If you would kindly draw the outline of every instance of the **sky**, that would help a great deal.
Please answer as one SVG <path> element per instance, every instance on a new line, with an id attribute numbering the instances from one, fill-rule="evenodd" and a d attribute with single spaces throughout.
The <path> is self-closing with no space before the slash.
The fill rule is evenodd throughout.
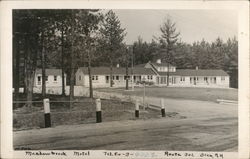
<path id="1" fill-rule="evenodd" d="M 180 37 L 181 41 L 188 43 L 192 43 L 196 41 L 200 41 L 204 39 L 209 42 L 213 41 L 218 37 L 222 38 L 225 42 L 229 38 L 237 37 L 238 23 L 238 16 L 237 11 L 233 10 L 147 10 L 113 10 L 116 14 L 121 22 L 123 28 L 125 28 L 127 33 L 125 40 L 126 44 L 131 44 L 138 39 L 139 35 L 145 41 L 149 42 L 155 37 L 160 37 L 160 27 L 167 18 L 168 17 L 174 22 L 176 23 L 176 28 L 180 33 Z"/>

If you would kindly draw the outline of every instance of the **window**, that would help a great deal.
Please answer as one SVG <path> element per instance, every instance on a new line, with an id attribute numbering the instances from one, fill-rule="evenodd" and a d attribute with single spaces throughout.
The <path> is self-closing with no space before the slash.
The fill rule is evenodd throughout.
<path id="1" fill-rule="evenodd" d="M 181 77 L 180 81 L 185 81 L 185 77 Z"/>
<path id="2" fill-rule="evenodd" d="M 164 67 L 159 67 L 159 71 L 164 71 Z"/>
<path id="3" fill-rule="evenodd" d="M 112 80 L 116 79 L 115 78 L 115 76 L 112 76 Z"/>
<path id="4" fill-rule="evenodd" d="M 221 79 L 221 81 L 225 81 L 225 76 L 222 76 Z"/>
<path id="5" fill-rule="evenodd" d="M 48 76 L 45 76 L 45 80 L 48 81 Z"/>
<path id="6" fill-rule="evenodd" d="M 152 75 L 148 75 L 147 78 L 151 80 L 153 79 Z"/>
<path id="7" fill-rule="evenodd" d="M 98 76 L 92 76 L 92 80 L 98 80 Z"/>
<path id="8" fill-rule="evenodd" d="M 206 77 L 204 77 L 204 81 L 206 81 L 207 83 L 208 78 Z"/>
<path id="9" fill-rule="evenodd" d="M 81 80 L 81 74 L 79 77 L 79 80 Z"/>
<path id="10" fill-rule="evenodd" d="M 129 81 L 130 77 L 131 76 L 124 76 L 124 80 L 128 79 Z"/>
<path id="11" fill-rule="evenodd" d="M 214 77 L 214 83 L 216 83 L 216 77 Z"/>
<path id="12" fill-rule="evenodd" d="M 160 83 L 162 84 L 166 84 L 166 77 L 161 77 L 160 80 L 161 80 Z"/>
<path id="13" fill-rule="evenodd" d="M 41 76 L 36 77 L 39 79 L 37 79 L 38 81 L 38 85 L 41 85 Z"/>
<path id="14" fill-rule="evenodd" d="M 119 76 L 116 76 L 116 80 L 119 80 Z"/>
<path id="15" fill-rule="evenodd" d="M 54 76 L 54 81 L 57 81 L 57 76 Z"/>

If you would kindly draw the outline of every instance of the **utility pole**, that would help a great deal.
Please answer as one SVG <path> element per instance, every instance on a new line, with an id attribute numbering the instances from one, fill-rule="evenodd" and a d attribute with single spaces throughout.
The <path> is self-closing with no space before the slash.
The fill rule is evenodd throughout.
<path id="1" fill-rule="evenodd" d="M 129 49 L 127 45 L 126 50 L 126 55 L 125 53 L 126 57 L 125 55 L 126 70 L 125 81 L 126 79 L 126 85 L 125 90 L 129 90 L 129 80 L 128 82 L 129 78 L 128 80 L 129 72 L 129 67 L 128 69 L 129 65 Z"/>
<path id="2" fill-rule="evenodd" d="M 130 89 L 128 87 L 128 61 L 126 61 L 126 90 Z"/>
<path id="3" fill-rule="evenodd" d="M 132 49 L 130 49 L 132 54 L 132 58 L 130 59 L 132 59 L 131 68 L 131 74 L 132 80 L 131 78 L 132 84 L 131 82 L 132 90 L 133 92 L 134 90 L 134 81 L 133 68 L 133 62 L 134 64 L 133 55 L 133 47 L 130 48 Z"/>
<path id="4" fill-rule="evenodd" d="M 61 36 L 61 62 L 62 76 L 62 95 L 65 96 L 65 83 L 64 68 L 64 34 L 63 27 L 62 25 Z"/>
<path id="5" fill-rule="evenodd" d="M 41 37 L 42 35 L 42 56 L 41 60 L 42 66 L 42 97 L 45 98 L 46 94 L 46 74 L 45 59 L 45 52 L 44 43 L 45 45 L 44 40 L 44 33 L 43 31 Z"/>
<path id="6" fill-rule="evenodd" d="M 143 89 L 144 87 L 143 92 L 143 108 L 145 111 L 145 96 L 146 94 L 145 89 L 146 85 L 145 87 L 146 82 L 146 78 L 144 76 L 143 78 Z"/>
<path id="7" fill-rule="evenodd" d="M 89 82 L 89 90 L 90 88 L 89 93 L 89 97 L 92 98 L 93 98 L 93 92 L 92 81 L 91 66 L 91 59 L 90 55 L 91 57 L 89 50 L 87 50 L 88 56 L 88 68 Z"/>

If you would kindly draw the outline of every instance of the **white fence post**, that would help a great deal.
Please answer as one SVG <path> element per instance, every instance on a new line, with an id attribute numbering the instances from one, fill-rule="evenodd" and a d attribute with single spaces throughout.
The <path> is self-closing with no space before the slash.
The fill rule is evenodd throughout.
<path id="1" fill-rule="evenodd" d="M 136 99 L 135 106 L 135 117 L 138 118 L 139 118 L 139 101 L 140 100 Z"/>
<path id="2" fill-rule="evenodd" d="M 48 98 L 44 98 L 46 99 L 43 99 L 44 109 L 45 128 L 50 127 L 51 127 L 51 123 L 50 108 L 50 103 Z"/>
<path id="3" fill-rule="evenodd" d="M 161 99 L 161 111 L 162 117 L 165 117 L 166 116 L 165 111 L 164 99 L 162 97 Z"/>
<path id="4" fill-rule="evenodd" d="M 102 122 L 102 118 L 101 105 L 101 101 L 98 97 L 98 99 L 96 99 L 96 121 L 97 123 L 101 123 Z"/>

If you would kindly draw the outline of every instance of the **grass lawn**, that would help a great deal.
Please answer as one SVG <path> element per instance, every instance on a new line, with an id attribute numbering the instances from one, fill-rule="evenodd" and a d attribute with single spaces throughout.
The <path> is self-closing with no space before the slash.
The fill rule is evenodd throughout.
<path id="1" fill-rule="evenodd" d="M 50 103 L 51 111 L 51 116 L 52 126 L 62 125 L 66 125 L 94 123 L 96 122 L 96 111 L 95 100 L 88 98 L 80 97 L 76 97 L 75 100 L 74 106 L 70 108 L 69 103 L 64 103 L 59 101 L 69 101 L 69 97 L 64 97 L 53 95 L 47 97 L 52 101 L 58 101 L 53 103 L 53 102 Z M 19 130 L 38 128 L 44 128 L 44 113 L 43 106 L 42 102 L 33 104 L 32 109 L 29 109 L 23 105 L 23 104 L 13 110 L 13 125 L 14 131 Z M 133 103 L 128 102 L 124 102 L 117 100 L 102 100 L 102 118 L 103 122 L 111 121 L 130 120 L 135 120 L 134 113 L 135 107 Z M 161 118 L 161 114 L 160 111 L 150 110 L 140 112 L 140 119 L 157 118 Z M 166 112 L 168 117 L 178 117 L 178 114 L 171 112 Z M 35 94 L 33 98 L 37 101 L 41 101 L 41 95 Z M 25 96 L 21 94 L 20 96 L 21 100 L 25 100 Z"/>
<path id="2" fill-rule="evenodd" d="M 214 101 L 214 103 L 217 99 L 238 100 L 238 89 L 233 89 L 213 88 L 204 88 L 184 87 L 146 87 L 146 96 L 151 97 L 173 98 L 178 99 L 188 99 L 195 100 L 210 101 Z M 120 93 L 126 95 L 130 95 L 143 96 L 143 88 L 140 88 L 136 87 L 134 91 L 127 91 L 126 92 L 124 88 L 100 88 L 96 90 L 106 92 Z"/>

